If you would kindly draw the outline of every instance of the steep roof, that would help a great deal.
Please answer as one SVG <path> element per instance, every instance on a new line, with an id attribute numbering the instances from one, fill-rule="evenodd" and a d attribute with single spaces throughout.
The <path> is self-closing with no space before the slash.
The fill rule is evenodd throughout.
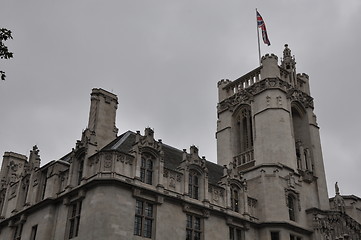
<path id="1" fill-rule="evenodd" d="M 125 153 L 129 153 L 135 143 L 136 137 L 136 133 L 131 131 L 127 131 L 119 136 L 113 141 L 104 147 L 101 151 L 114 150 L 119 151 Z M 164 164 L 165 168 L 172 170 L 176 170 L 182 161 L 183 151 L 163 143 L 162 147 L 164 154 Z M 206 166 L 208 169 L 208 175 L 209 183 L 216 184 L 221 178 L 223 174 L 223 167 L 210 161 L 206 161 Z"/>

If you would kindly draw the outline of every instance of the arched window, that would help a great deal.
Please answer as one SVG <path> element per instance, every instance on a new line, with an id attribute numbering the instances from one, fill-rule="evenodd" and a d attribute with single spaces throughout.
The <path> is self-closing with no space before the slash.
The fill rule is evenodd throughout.
<path id="1" fill-rule="evenodd" d="M 145 153 L 142 154 L 141 163 L 141 168 L 140 177 L 142 182 L 152 185 L 153 183 L 153 174 L 154 162 L 154 158 L 151 154 Z"/>
<path id="2" fill-rule="evenodd" d="M 82 156 L 78 164 L 78 172 L 77 185 L 80 185 L 81 183 L 82 177 L 83 179 L 84 163 L 84 156 Z"/>
<path id="3" fill-rule="evenodd" d="M 189 184 L 188 182 L 189 190 L 189 195 L 190 197 L 195 199 L 199 199 L 199 175 L 197 171 L 193 170 L 192 169 L 189 173 Z"/>
<path id="4" fill-rule="evenodd" d="M 239 139 L 239 150 L 241 153 L 252 149 L 253 147 L 253 141 L 252 122 L 252 118 L 251 111 L 250 107 L 244 107 L 240 110 L 239 119 L 238 117 Z"/>
<path id="5" fill-rule="evenodd" d="M 296 221 L 296 213 L 295 209 L 296 201 L 295 197 L 293 195 L 289 194 L 287 199 L 288 201 L 288 207 L 289 215 L 289 219 L 293 221 Z"/>
<path id="6" fill-rule="evenodd" d="M 239 212 L 239 188 L 235 186 L 231 186 L 231 209 L 236 212 Z"/>

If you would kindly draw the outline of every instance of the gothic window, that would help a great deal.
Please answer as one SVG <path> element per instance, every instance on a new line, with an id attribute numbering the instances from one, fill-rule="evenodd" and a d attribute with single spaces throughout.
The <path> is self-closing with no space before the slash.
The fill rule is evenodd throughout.
<path id="1" fill-rule="evenodd" d="M 271 231 L 270 235 L 271 233 L 271 240 L 279 240 L 280 239 L 280 235 L 278 231 Z"/>
<path id="2" fill-rule="evenodd" d="M 295 221 L 296 219 L 295 214 L 296 214 L 295 210 L 296 200 L 294 196 L 290 194 L 289 194 L 287 198 L 288 200 L 288 204 L 289 218 L 290 220 Z"/>
<path id="3" fill-rule="evenodd" d="M 78 174 L 77 185 L 80 185 L 81 181 L 83 177 L 84 165 L 84 158 L 83 156 L 79 162 L 78 169 Z"/>
<path id="4" fill-rule="evenodd" d="M 231 190 L 230 188 L 231 194 L 230 193 L 231 198 L 231 209 L 236 212 L 239 212 L 239 188 L 235 186 L 231 186 Z"/>
<path id="5" fill-rule="evenodd" d="M 136 201 L 135 217 L 134 228 L 134 235 L 140 236 L 148 238 L 152 238 L 152 230 L 154 217 L 153 215 L 154 209 L 153 204 L 150 203 L 145 201 L 137 200 Z"/>
<path id="6" fill-rule="evenodd" d="M 36 237 L 38 225 L 34 225 L 31 230 L 30 239 L 31 240 L 36 240 Z"/>
<path id="7" fill-rule="evenodd" d="M 193 170 L 192 169 L 189 173 L 189 184 L 188 182 L 189 190 L 189 195 L 190 197 L 195 199 L 199 199 L 199 186 L 200 176 L 197 171 Z"/>
<path id="8" fill-rule="evenodd" d="M 187 218 L 186 233 L 186 240 L 201 240 L 202 231 L 202 227 L 201 218 L 193 215 L 187 214 Z"/>
<path id="9" fill-rule="evenodd" d="M 15 227 L 14 231 L 13 240 L 21 240 L 22 231 L 23 227 L 23 223 L 19 222 L 21 223 L 18 223 Z"/>
<path id="10" fill-rule="evenodd" d="M 151 155 L 147 153 L 143 153 L 142 155 L 141 162 L 141 170 L 140 177 L 142 182 L 152 185 L 153 183 L 154 157 Z"/>
<path id="11" fill-rule="evenodd" d="M 69 226 L 69 232 L 68 239 L 71 239 L 78 236 L 80 222 L 80 218 L 82 202 L 80 201 L 76 201 L 70 205 L 69 212 L 68 222 Z"/>
<path id="12" fill-rule="evenodd" d="M 41 173 L 41 197 L 40 195 L 41 199 L 40 200 L 44 199 L 45 197 L 47 182 L 47 168 L 45 171 Z"/>
<path id="13" fill-rule="evenodd" d="M 239 134 L 238 132 L 239 137 L 238 142 L 239 140 L 239 145 L 240 149 L 239 150 L 241 153 L 252 149 L 253 147 L 253 142 L 252 121 L 252 117 L 250 107 L 243 107 L 240 112 L 240 114 L 238 120 L 238 128 Z"/>
<path id="14" fill-rule="evenodd" d="M 234 227 L 229 227 L 229 240 L 243 240 L 244 238 L 244 231 L 241 229 Z"/>

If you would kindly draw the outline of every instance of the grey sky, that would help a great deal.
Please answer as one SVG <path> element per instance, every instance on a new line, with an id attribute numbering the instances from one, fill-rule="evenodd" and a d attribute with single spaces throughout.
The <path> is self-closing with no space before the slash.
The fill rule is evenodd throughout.
<path id="1" fill-rule="evenodd" d="M 211 161 L 216 161 L 215 129 L 216 125 L 217 83 L 222 78 L 235 79 L 258 66 L 258 59 L 255 10 L 256 6 L 266 22 L 271 46 L 261 45 L 262 54 L 273 53 L 281 57 L 284 43 L 288 43 L 296 59 L 298 72 L 304 72 L 310 75 L 311 92 L 315 100 L 315 110 L 321 130 L 321 137 L 330 195 L 334 194 L 333 182 L 338 181 L 342 194 L 353 194 L 361 196 L 361 141 L 357 134 L 361 134 L 360 91 L 360 49 L 361 35 L 358 25 L 361 21 L 361 2 L 357 0 L 275 0 L 271 1 L 211 0 L 134 0 L 98 1 L 94 0 L 60 1 L 18 1 L 6 0 L 1 2 L 0 17 L 1 26 L 12 30 L 14 39 L 6 43 L 14 53 L 14 59 L 1 62 L 1 69 L 7 72 L 7 81 L 0 83 L 0 152 L 13 151 L 28 155 L 33 145 L 37 144 L 42 158 L 42 164 L 61 157 L 72 149 L 87 123 L 91 88 L 96 87 L 104 88 L 118 95 L 117 126 L 121 133 L 127 130 L 142 130 L 148 126 L 154 128 L 156 138 L 160 138 L 167 144 L 183 149 L 193 144 L 198 146 L 201 154 Z"/>

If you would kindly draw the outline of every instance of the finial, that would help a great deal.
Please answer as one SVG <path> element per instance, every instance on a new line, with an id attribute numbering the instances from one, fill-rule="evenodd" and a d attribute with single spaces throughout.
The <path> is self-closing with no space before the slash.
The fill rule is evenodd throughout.
<path id="1" fill-rule="evenodd" d="M 338 184 L 338 182 L 336 182 L 335 185 L 335 191 L 336 195 L 339 195 L 340 194 Z"/>
<path id="2" fill-rule="evenodd" d="M 287 57 L 291 57 L 291 51 L 288 47 L 288 44 L 285 44 L 284 46 L 285 48 L 283 52 L 283 58 L 285 59 Z"/>

